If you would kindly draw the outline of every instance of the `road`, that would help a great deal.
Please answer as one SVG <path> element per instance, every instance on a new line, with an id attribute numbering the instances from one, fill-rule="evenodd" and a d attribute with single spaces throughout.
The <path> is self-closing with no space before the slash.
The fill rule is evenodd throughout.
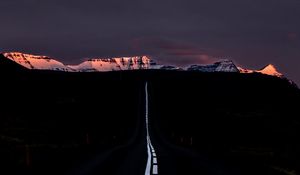
<path id="1" fill-rule="evenodd" d="M 102 151 L 94 155 L 96 156 L 80 166 L 69 172 L 70 175 L 92 175 L 96 174 L 129 175 L 153 175 L 157 174 L 164 175 L 186 175 L 199 174 L 203 175 L 210 174 L 214 175 L 217 174 L 231 174 L 229 175 L 240 174 L 224 166 L 224 162 L 220 161 L 212 160 L 204 153 L 196 153 L 191 150 L 182 148 L 169 143 L 156 132 L 151 129 L 153 124 L 150 119 L 151 115 L 149 112 L 149 101 L 151 97 L 148 91 L 148 84 L 146 81 L 144 88 L 144 92 L 141 90 L 140 101 L 139 112 L 141 116 L 137 122 L 136 126 L 137 126 L 135 134 L 129 142 L 125 145 L 114 148 L 110 150 Z"/>
<path id="2" fill-rule="evenodd" d="M 137 121 L 136 126 L 135 132 L 134 136 L 130 139 L 126 145 L 119 146 L 109 150 L 99 150 L 99 152 L 95 154 L 95 156 L 81 165 L 75 168 L 68 172 L 69 175 L 88 175 L 101 174 L 124 175 L 147 175 L 158 174 L 158 160 L 157 155 L 151 141 L 148 114 L 149 109 L 148 108 L 148 83 L 146 82 L 144 86 L 144 90 L 139 91 L 140 95 L 139 102 L 140 106 L 136 108 L 138 110 L 140 116 Z"/>
<path id="3" fill-rule="evenodd" d="M 158 174 L 158 166 L 157 155 L 155 149 L 152 144 L 151 139 L 149 132 L 149 120 L 148 116 L 149 110 L 149 105 L 148 98 L 149 100 L 148 87 L 148 82 L 146 82 L 145 87 L 145 112 L 146 130 L 147 148 L 147 154 L 148 154 L 146 170 L 145 171 L 145 175 L 150 175 L 151 173 L 154 174 Z"/>

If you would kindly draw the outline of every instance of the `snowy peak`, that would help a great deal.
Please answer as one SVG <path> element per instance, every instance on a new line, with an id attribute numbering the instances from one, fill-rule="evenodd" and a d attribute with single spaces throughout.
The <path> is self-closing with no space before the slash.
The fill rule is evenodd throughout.
<path id="1" fill-rule="evenodd" d="M 274 65 L 270 64 L 266 66 L 262 69 L 257 71 L 258 72 L 260 73 L 274 76 L 281 77 L 284 75 L 280 73 L 279 73 L 275 67 Z"/>
<path id="2" fill-rule="evenodd" d="M 215 63 L 217 66 L 215 71 L 218 72 L 239 72 L 239 71 L 237 67 L 233 62 L 232 60 L 225 59 L 223 60 Z"/>
<path id="3" fill-rule="evenodd" d="M 26 54 L 18 52 L 11 52 L 7 53 L 3 53 L 3 56 L 25 67 L 25 68 L 32 69 L 52 70 L 63 71 L 72 71 L 71 69 L 67 67 L 62 63 L 51 58 L 46 56 L 40 56 L 28 54 Z"/>
<path id="4" fill-rule="evenodd" d="M 233 62 L 233 61 L 227 59 L 223 59 L 225 60 L 222 60 L 213 64 L 203 65 L 192 65 L 186 69 L 189 71 L 193 71 L 208 72 L 239 72 L 239 70 Z"/>
<path id="5" fill-rule="evenodd" d="M 96 58 L 85 61 L 82 63 L 78 65 L 69 65 L 68 67 L 81 72 L 105 71 L 110 71 L 129 70 L 146 69 L 150 69 L 151 65 L 152 65 L 156 64 L 150 60 L 151 59 L 146 56 L 136 56 L 132 57 L 128 57 L 110 58 Z"/>
<path id="6" fill-rule="evenodd" d="M 243 69 L 245 68 L 239 67 L 238 68 L 241 74 L 242 73 L 258 73 L 274 76 L 281 77 L 281 78 L 285 76 L 282 73 L 278 72 L 274 65 L 270 64 L 268 65 L 263 68 L 259 70 Z"/>

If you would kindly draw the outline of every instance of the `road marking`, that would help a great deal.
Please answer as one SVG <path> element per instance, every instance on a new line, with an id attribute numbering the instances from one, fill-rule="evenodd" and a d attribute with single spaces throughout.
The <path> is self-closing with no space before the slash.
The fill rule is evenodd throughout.
<path id="1" fill-rule="evenodd" d="M 158 174 L 158 168 L 156 155 L 154 147 L 152 145 L 149 133 L 148 113 L 148 84 L 146 81 L 145 88 L 145 100 L 146 98 L 145 105 L 146 105 L 145 112 L 146 127 L 146 131 L 147 135 L 146 134 L 147 146 L 147 151 L 148 155 L 146 168 L 145 173 L 145 175 Z M 151 165 L 152 154 L 153 156 L 152 164 Z M 151 170 L 152 168 L 152 172 L 151 174 Z"/>
<path id="2" fill-rule="evenodd" d="M 145 175 L 150 175 L 151 165 L 151 155 L 149 146 L 147 143 L 148 154 L 147 165 L 146 166 Z"/>
<path id="3" fill-rule="evenodd" d="M 154 174 L 158 174 L 158 166 L 157 165 L 153 165 L 153 169 L 152 173 Z"/>
<path id="4" fill-rule="evenodd" d="M 157 158 L 153 158 L 153 164 L 157 164 Z"/>

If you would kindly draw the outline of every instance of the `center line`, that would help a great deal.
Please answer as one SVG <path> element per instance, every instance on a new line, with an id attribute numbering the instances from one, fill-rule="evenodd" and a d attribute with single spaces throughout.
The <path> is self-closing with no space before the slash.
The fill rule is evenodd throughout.
<path id="1" fill-rule="evenodd" d="M 145 175 L 158 174 L 158 170 L 157 159 L 154 147 L 152 145 L 149 133 L 149 129 L 148 112 L 148 84 L 146 81 L 145 88 L 145 100 L 146 98 L 145 104 L 146 106 L 145 111 L 146 129 L 147 137 L 146 135 L 147 145 L 147 150 L 148 156 L 146 168 L 145 173 Z M 153 156 L 153 161 L 152 158 L 152 154 Z M 151 161 L 152 159 L 152 163 L 151 165 Z M 152 172 L 151 174 L 151 170 L 152 168 Z"/>
<path id="2" fill-rule="evenodd" d="M 157 158 L 153 158 L 153 164 L 157 164 Z"/>

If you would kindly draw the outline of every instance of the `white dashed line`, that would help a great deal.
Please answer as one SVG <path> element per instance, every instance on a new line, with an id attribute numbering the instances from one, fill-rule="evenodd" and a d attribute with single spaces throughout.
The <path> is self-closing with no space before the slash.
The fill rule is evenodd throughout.
<path id="1" fill-rule="evenodd" d="M 153 165 L 153 169 L 152 173 L 154 174 L 158 174 L 158 166 L 157 165 Z"/>
<path id="2" fill-rule="evenodd" d="M 157 158 L 153 158 L 153 164 L 157 164 Z"/>

